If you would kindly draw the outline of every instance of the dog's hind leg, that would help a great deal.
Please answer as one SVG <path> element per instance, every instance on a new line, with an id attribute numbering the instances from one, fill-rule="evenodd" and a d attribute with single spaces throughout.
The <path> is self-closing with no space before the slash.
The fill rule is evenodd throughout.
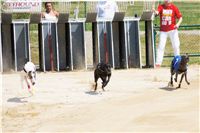
<path id="1" fill-rule="evenodd" d="M 187 70 L 184 74 L 185 76 L 185 80 L 188 85 L 190 85 L 190 82 L 188 82 L 187 77 Z"/>
<path id="2" fill-rule="evenodd" d="M 184 76 L 186 75 L 184 74 L 182 74 L 178 87 L 175 88 L 180 88 L 181 86 L 182 81 Z"/>

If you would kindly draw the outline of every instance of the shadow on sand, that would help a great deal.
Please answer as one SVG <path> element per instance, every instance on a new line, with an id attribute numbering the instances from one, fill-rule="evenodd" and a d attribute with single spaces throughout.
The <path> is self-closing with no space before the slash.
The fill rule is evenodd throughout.
<path id="1" fill-rule="evenodd" d="M 86 91 L 85 94 L 92 95 L 98 95 L 100 93 L 93 91 Z"/>
<path id="2" fill-rule="evenodd" d="M 24 99 L 29 98 L 27 97 L 13 97 L 15 98 L 10 98 L 6 101 L 9 102 L 22 103 L 27 103 L 28 101 Z"/>
<path id="3" fill-rule="evenodd" d="M 165 87 L 158 88 L 160 89 L 168 91 L 173 91 L 179 89 L 177 88 L 167 86 Z"/>

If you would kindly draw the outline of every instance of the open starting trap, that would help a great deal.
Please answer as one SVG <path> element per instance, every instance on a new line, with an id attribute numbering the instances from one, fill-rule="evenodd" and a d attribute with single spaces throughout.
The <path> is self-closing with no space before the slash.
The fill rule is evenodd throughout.
<path id="1" fill-rule="evenodd" d="M 92 22 L 93 46 L 93 61 L 95 65 L 99 62 L 106 62 L 112 65 L 112 67 L 117 69 L 120 68 L 140 68 L 141 66 L 141 53 L 139 33 L 139 20 L 138 18 L 126 19 L 122 18 L 117 20 L 111 21 L 106 21 L 100 20 L 94 21 Z"/>
<path id="2" fill-rule="evenodd" d="M 38 24 L 38 46 L 39 62 L 38 66 L 41 71 L 79 70 L 82 69 L 87 69 L 89 64 L 87 64 L 87 50 L 85 38 L 85 28 L 86 24 L 91 24 L 92 28 L 92 44 L 93 62 L 92 66 L 95 67 L 100 62 L 105 62 L 110 64 L 115 69 L 142 68 L 141 48 L 140 39 L 140 30 L 139 26 L 140 20 L 145 20 L 146 52 L 146 67 L 154 67 L 154 51 L 152 35 L 152 19 L 148 20 L 148 16 L 144 17 L 146 12 L 143 13 L 142 18 L 138 17 L 125 17 L 125 12 L 129 2 L 118 2 L 120 10 L 114 14 L 114 18 L 110 20 L 98 19 L 95 7 L 98 2 L 83 2 L 89 5 L 87 11 L 86 16 L 81 18 L 78 17 L 79 9 L 79 2 L 75 2 L 65 1 L 62 2 L 58 2 L 58 6 L 60 10 L 60 15 L 56 21 L 45 20 L 41 19 L 41 6 L 35 13 L 31 13 L 30 19 L 24 20 L 16 20 L 12 19 L 12 13 L 15 11 L 1 13 L 1 21 L 0 28 L 1 32 L 0 37 L 0 68 L 1 72 L 13 70 L 18 71 L 22 70 L 25 63 L 31 60 L 34 55 L 31 55 L 30 28 L 31 24 Z M 70 10 L 74 10 L 74 15 L 72 18 Z"/>
<path id="3" fill-rule="evenodd" d="M 3 65 L 3 71 L 8 71 L 12 69 L 16 71 L 18 71 L 22 70 L 25 63 L 30 60 L 30 54 L 29 35 L 29 21 L 17 20 L 18 21 L 12 20 L 11 14 L 2 14 L 2 37 L 2 47 Z"/>

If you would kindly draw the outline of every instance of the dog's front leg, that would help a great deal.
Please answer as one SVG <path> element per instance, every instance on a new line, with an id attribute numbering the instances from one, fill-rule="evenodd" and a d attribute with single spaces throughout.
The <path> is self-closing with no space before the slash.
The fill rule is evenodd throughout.
<path id="1" fill-rule="evenodd" d="M 97 89 L 97 84 L 98 86 L 97 82 L 99 77 L 95 74 L 94 79 L 95 77 L 95 86 L 94 91 L 98 90 Z"/>
<path id="2" fill-rule="evenodd" d="M 181 85 L 183 78 L 185 74 L 182 74 L 179 84 L 179 87 L 178 85 L 177 89 L 181 87 Z"/>
<path id="3" fill-rule="evenodd" d="M 173 87 L 173 76 L 175 73 L 172 69 L 171 71 L 171 78 L 168 84 L 168 87 Z"/>
<path id="4" fill-rule="evenodd" d="M 29 91 L 30 89 L 30 85 L 26 76 L 24 77 L 28 88 Z"/>
<path id="5" fill-rule="evenodd" d="M 95 82 L 95 86 L 94 91 L 98 90 L 97 89 L 97 82 Z"/>
<path id="6" fill-rule="evenodd" d="M 104 88 L 106 85 L 106 76 L 102 76 L 104 77 L 101 77 L 102 81 L 102 90 L 105 91 Z"/>
<path id="7" fill-rule="evenodd" d="M 171 80 L 169 84 L 168 85 L 169 87 L 173 87 L 173 73 L 171 73 Z"/>
<path id="8" fill-rule="evenodd" d="M 187 70 L 184 74 L 185 76 L 185 80 L 188 85 L 190 85 L 190 82 L 188 82 L 187 77 Z"/>
<path id="9" fill-rule="evenodd" d="M 177 82 L 178 73 L 176 71 L 175 75 L 175 79 L 174 77 L 175 82 Z"/>
<path id="10" fill-rule="evenodd" d="M 106 81 L 104 85 L 104 87 L 107 85 L 110 80 L 111 75 L 108 75 L 108 79 Z"/>

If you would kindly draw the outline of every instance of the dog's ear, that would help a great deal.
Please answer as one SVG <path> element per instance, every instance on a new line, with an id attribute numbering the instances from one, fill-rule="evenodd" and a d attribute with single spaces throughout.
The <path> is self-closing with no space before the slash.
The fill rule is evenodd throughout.
<path id="1" fill-rule="evenodd" d="M 98 70 L 101 66 L 101 64 L 99 62 L 96 67 Z"/>
<path id="2" fill-rule="evenodd" d="M 189 61 L 189 57 L 188 53 L 185 54 L 187 61 L 188 63 Z"/>
<path id="3" fill-rule="evenodd" d="M 107 64 L 107 71 L 110 72 L 111 70 L 111 65 L 109 64 Z"/>
<path id="4" fill-rule="evenodd" d="M 111 65 L 109 64 L 106 65 L 108 66 L 106 67 L 111 68 Z"/>

